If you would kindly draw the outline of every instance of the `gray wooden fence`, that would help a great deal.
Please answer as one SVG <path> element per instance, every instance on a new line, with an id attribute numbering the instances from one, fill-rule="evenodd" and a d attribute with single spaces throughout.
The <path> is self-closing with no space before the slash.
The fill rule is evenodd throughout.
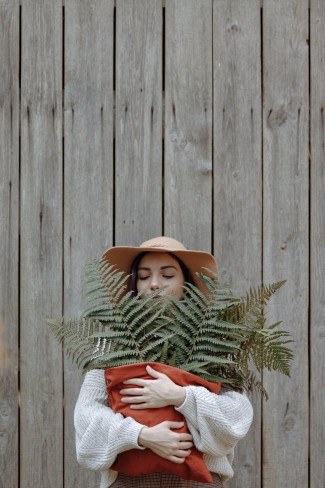
<path id="1" fill-rule="evenodd" d="M 88 488 L 97 484 L 98 476 L 79 467 L 75 460 L 73 410 L 82 377 L 66 358 L 42 321 L 44 317 L 76 315 L 80 309 L 80 276 L 83 265 L 113 244 L 136 244 L 162 233 L 183 241 L 188 247 L 213 251 L 218 259 L 221 277 L 243 291 L 262 282 L 289 280 L 267 309 L 271 320 L 281 318 L 294 337 L 295 357 L 291 379 L 268 373 L 263 378 L 271 397 L 266 403 L 254 397 L 255 420 L 249 435 L 237 448 L 235 478 L 226 485 L 232 488 L 323 488 L 325 479 L 324 442 L 325 242 L 324 196 L 325 186 L 324 144 L 325 64 L 325 2 L 319 0 L 194 0 L 0 0 L 0 197 L 1 247 L 0 282 L 0 486 L 7 488 Z"/>

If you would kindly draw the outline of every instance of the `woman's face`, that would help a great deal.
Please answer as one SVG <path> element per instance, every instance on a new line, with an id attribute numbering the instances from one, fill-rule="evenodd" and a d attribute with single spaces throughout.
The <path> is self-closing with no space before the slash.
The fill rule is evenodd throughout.
<path id="1" fill-rule="evenodd" d="M 179 300 L 182 298 L 184 282 L 185 284 L 183 273 L 177 260 L 167 253 L 163 252 L 149 252 L 139 262 L 137 277 L 137 291 L 143 298 L 155 290 L 165 287 L 160 291 L 158 297 L 168 295 L 172 295 Z"/>

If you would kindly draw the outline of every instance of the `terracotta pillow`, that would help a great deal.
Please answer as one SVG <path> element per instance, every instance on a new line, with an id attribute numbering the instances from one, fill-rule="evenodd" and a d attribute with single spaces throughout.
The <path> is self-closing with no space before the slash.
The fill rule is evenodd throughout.
<path id="1" fill-rule="evenodd" d="M 108 384 L 107 389 L 109 399 L 109 406 L 116 412 L 133 418 L 141 424 L 151 427 L 165 420 L 179 422 L 184 420 L 184 427 L 176 432 L 188 432 L 185 419 L 181 413 L 175 410 L 173 406 L 169 406 L 155 409 L 132 410 L 129 405 L 121 402 L 121 396 L 119 391 L 133 385 L 123 385 L 123 381 L 132 378 L 152 379 L 145 369 L 148 364 L 157 371 L 165 374 L 180 386 L 203 386 L 218 395 L 222 384 L 207 381 L 195 375 L 164 364 L 147 362 L 149 363 L 140 363 L 105 369 L 105 378 Z M 176 464 L 157 455 L 149 449 L 142 450 L 134 449 L 119 454 L 111 469 L 130 475 L 138 475 L 156 472 L 170 472 L 184 479 L 212 483 L 212 477 L 205 464 L 202 453 L 193 447 L 190 454 L 182 464 Z"/>

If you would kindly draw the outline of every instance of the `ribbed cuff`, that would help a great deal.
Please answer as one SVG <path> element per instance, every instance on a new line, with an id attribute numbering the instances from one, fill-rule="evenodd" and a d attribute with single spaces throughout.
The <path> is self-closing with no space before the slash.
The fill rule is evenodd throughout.
<path id="1" fill-rule="evenodd" d="M 145 447 L 139 445 L 139 437 L 141 430 L 147 425 L 140 424 L 135 420 L 130 417 L 129 420 L 129 424 L 126 429 L 123 433 L 123 439 L 121 439 L 123 447 L 123 451 L 131 449 L 139 449 L 144 452 Z"/>
<path id="2" fill-rule="evenodd" d="M 184 402 L 179 407 L 175 407 L 175 410 L 180 412 L 180 413 L 186 417 L 190 417 L 194 422 L 195 423 L 196 414 L 197 412 L 197 408 L 195 396 L 193 390 L 196 387 L 190 386 L 186 386 L 188 387 L 185 387 L 186 392 L 186 396 Z"/>

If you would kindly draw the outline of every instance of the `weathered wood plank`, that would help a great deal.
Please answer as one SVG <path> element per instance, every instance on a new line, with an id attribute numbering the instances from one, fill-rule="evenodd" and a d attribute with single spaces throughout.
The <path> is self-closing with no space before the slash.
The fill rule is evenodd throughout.
<path id="1" fill-rule="evenodd" d="M 311 81 L 311 159 L 310 188 L 311 218 L 310 227 L 311 231 L 310 240 L 310 261 L 311 265 L 310 274 L 310 369 L 310 423 L 310 488 L 318 488 L 324 484 L 325 474 L 325 466 L 323 458 L 325 439 L 324 414 L 325 398 L 325 325 L 324 321 L 325 313 L 325 290 L 324 281 L 325 259 L 325 203 L 324 199 L 325 191 L 325 140 L 324 123 L 325 89 L 324 85 L 325 73 L 325 46 L 324 39 L 325 17 L 325 3 L 320 0 L 311 0 L 310 9 Z"/>
<path id="2" fill-rule="evenodd" d="M 221 0 L 214 0 L 213 20 L 214 110 L 214 237 L 215 251 L 219 261 L 219 272 L 222 280 L 233 284 L 240 294 L 261 282 L 262 260 L 261 248 L 262 240 L 262 188 L 261 131 L 261 77 L 260 0 L 233 0 L 225 2 Z M 254 423 L 248 435 L 236 449 L 234 466 L 235 476 L 229 483 L 229 487 L 254 488 L 260 487 L 261 471 L 261 398 L 257 395 L 251 398 L 254 410 Z"/>
<path id="3" fill-rule="evenodd" d="M 166 0 L 165 71 L 165 132 L 164 183 L 164 226 L 165 234 L 180 239 L 191 249 L 211 250 L 212 214 L 212 1 L 198 0 Z"/>
<path id="4" fill-rule="evenodd" d="M 18 486 L 19 459 L 18 444 L 18 335 L 18 325 L 19 315 L 18 290 L 19 200 L 19 1 L 6 0 L 0 4 L 0 57 L 1 75 L 0 98 L 0 166 L 1 170 L 0 189 L 1 254 L 0 267 L 0 439 L 0 486 Z"/>
<path id="5" fill-rule="evenodd" d="M 101 254 L 112 243 L 113 235 L 113 68 L 114 0 L 89 0 L 81 2 L 77 0 L 65 0 L 65 85 L 64 116 L 65 127 L 64 180 L 64 316 L 76 316 L 80 314 L 82 301 L 81 276 L 84 265 Z M 79 488 L 99 485 L 98 475 L 82 468 L 76 463 L 73 411 L 82 380 L 81 372 L 68 360 L 64 361 L 65 405 L 65 436 L 64 443 L 65 487 Z"/>
<path id="6" fill-rule="evenodd" d="M 162 137 L 161 109 L 162 89 L 162 11 L 161 0 L 139 0 L 135 2 L 131 0 L 116 1 L 116 138 L 115 179 L 116 189 L 115 240 L 116 244 L 133 245 L 162 233 Z"/>
<path id="7" fill-rule="evenodd" d="M 263 76 L 264 80 L 263 127 L 264 180 L 263 193 L 263 231 L 264 281 L 269 282 L 287 278 L 286 285 L 268 307 L 269 320 L 283 320 L 283 327 L 293 333 L 295 360 L 293 364 L 291 379 L 275 374 L 265 374 L 265 383 L 271 399 L 263 407 L 263 488 L 308 486 L 308 274 L 308 114 L 309 110 L 308 95 L 308 0 L 302 0 L 269 0 L 263 4 Z"/>
<path id="8" fill-rule="evenodd" d="M 21 113 L 21 278 L 20 301 L 21 305 L 20 352 L 21 361 L 20 472 L 20 487 L 63 487 L 63 452 L 62 429 L 63 424 L 62 401 L 62 355 L 59 347 L 44 323 L 44 318 L 61 315 L 62 311 L 62 99 L 61 95 L 62 73 L 62 5 L 60 0 L 23 0 L 22 5 Z"/>

